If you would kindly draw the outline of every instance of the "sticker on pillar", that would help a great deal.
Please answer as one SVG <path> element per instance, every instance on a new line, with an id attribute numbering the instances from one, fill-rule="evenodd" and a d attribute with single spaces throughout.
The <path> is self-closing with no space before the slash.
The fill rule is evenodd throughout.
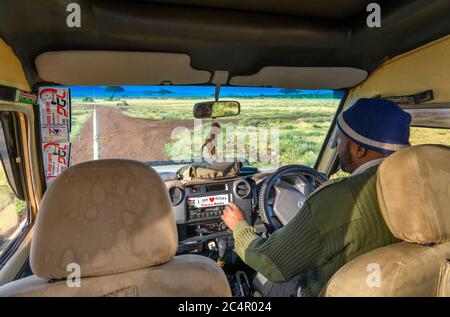
<path id="1" fill-rule="evenodd" d="M 70 159 L 70 142 L 49 142 L 47 143 L 43 143 L 42 147 L 43 153 L 43 159 L 45 170 L 44 170 L 47 186 L 51 184 L 56 177 L 69 167 Z"/>
<path id="2" fill-rule="evenodd" d="M 16 91 L 16 96 L 15 101 L 18 102 L 31 104 L 35 105 L 37 103 L 37 99 L 38 99 L 36 95 L 30 92 L 23 91 L 19 90 Z"/>
<path id="3" fill-rule="evenodd" d="M 40 88 L 39 93 L 39 97 L 40 119 L 41 125 L 68 125 L 70 132 L 70 101 L 71 103 L 70 88 Z"/>
<path id="4" fill-rule="evenodd" d="M 47 186 L 51 184 L 54 179 L 62 172 L 70 166 L 70 140 L 71 118 L 71 93 L 69 88 L 55 87 L 40 87 L 38 94 L 39 114 L 43 155 L 43 165 L 45 173 L 45 178 Z"/>
<path id="5" fill-rule="evenodd" d="M 41 132 L 42 140 L 44 143 L 51 142 L 69 142 L 69 130 L 68 125 L 42 125 L 41 128 Z"/>

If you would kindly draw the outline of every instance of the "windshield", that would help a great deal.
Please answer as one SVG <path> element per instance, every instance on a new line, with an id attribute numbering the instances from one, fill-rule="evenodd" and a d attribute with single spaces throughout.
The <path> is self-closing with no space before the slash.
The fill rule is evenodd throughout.
<path id="1" fill-rule="evenodd" d="M 196 103 L 214 100 L 215 86 L 99 86 L 97 87 L 71 87 L 72 94 L 71 165 L 88 160 L 104 158 L 125 158 L 148 162 L 154 166 L 180 165 L 195 161 L 228 161 L 238 159 L 249 165 L 265 169 L 273 169 L 286 164 L 303 164 L 309 166 L 314 165 L 328 129 L 342 96 L 342 92 L 327 90 L 307 90 L 237 87 L 221 87 L 219 100 L 234 100 L 240 102 L 240 113 L 234 116 L 211 119 L 193 119 L 193 108 Z"/>

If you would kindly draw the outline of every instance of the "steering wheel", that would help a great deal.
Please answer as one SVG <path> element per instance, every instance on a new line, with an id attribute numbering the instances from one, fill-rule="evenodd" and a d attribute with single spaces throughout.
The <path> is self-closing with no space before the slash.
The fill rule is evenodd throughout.
<path id="1" fill-rule="evenodd" d="M 328 180 L 326 175 L 304 165 L 288 165 L 280 168 L 264 181 L 259 194 L 259 212 L 263 221 L 268 227 L 269 233 L 276 231 L 288 223 L 297 213 L 303 205 L 309 195 L 322 184 Z"/>

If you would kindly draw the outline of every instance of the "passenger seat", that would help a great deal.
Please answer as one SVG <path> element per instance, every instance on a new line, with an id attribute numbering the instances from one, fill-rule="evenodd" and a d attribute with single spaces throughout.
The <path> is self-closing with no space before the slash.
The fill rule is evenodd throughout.
<path id="1" fill-rule="evenodd" d="M 379 167 L 377 174 L 377 193 L 381 211 L 386 223 L 394 236 L 403 241 L 373 250 L 354 259 L 344 265 L 330 280 L 322 292 L 323 296 L 355 296 L 398 297 L 413 296 L 428 297 L 448 294 L 450 269 L 443 265 L 450 257 L 450 147 L 441 145 L 419 145 L 401 149 L 384 160 Z"/>
<path id="2" fill-rule="evenodd" d="M 450 297 L 450 259 L 447 260 L 443 262 L 442 261 L 437 291 L 437 296 L 440 297 Z"/>
<path id="3" fill-rule="evenodd" d="M 140 162 L 117 159 L 107 159 L 80 163 L 64 171 L 47 190 L 42 201 L 35 225 L 30 257 L 31 267 L 35 275 L 0 286 L 0 296 L 190 296 L 232 296 L 224 272 L 210 259 L 196 255 L 175 256 L 178 244 L 176 227 L 167 189 L 156 171 Z M 81 277 L 78 285 L 75 277 L 78 271 Z"/>

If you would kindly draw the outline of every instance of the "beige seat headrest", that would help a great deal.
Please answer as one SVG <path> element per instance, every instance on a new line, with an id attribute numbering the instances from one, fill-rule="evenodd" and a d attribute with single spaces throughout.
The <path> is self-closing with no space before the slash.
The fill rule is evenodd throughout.
<path id="1" fill-rule="evenodd" d="M 378 199 L 383 216 L 388 226 L 395 237 L 405 241 L 419 243 L 441 243 L 450 241 L 450 147 L 441 145 L 419 145 L 402 149 L 393 154 L 383 161 L 378 170 L 377 183 L 377 189 Z"/>
<path id="2" fill-rule="evenodd" d="M 47 190 L 43 198 L 37 218 L 32 242 L 30 259 L 32 271 L 39 277 L 58 279 L 67 277 L 72 271 L 68 271 L 68 264 L 73 263 L 80 265 L 81 276 L 96 276 L 128 271 L 144 267 L 165 263 L 171 260 L 176 252 L 178 241 L 176 228 L 168 191 L 156 171 L 140 162 L 118 159 L 105 159 L 78 164 L 64 171 Z"/>

